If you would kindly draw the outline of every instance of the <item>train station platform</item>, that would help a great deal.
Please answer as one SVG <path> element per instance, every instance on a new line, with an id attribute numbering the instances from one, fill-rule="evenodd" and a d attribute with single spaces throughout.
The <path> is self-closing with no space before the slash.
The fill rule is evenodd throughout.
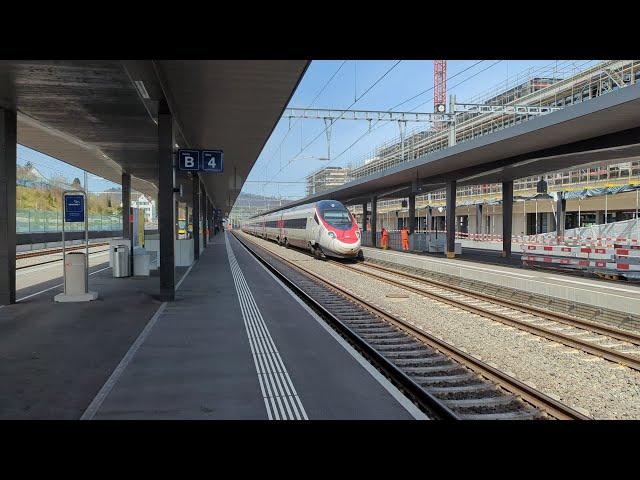
<path id="1" fill-rule="evenodd" d="M 640 286 L 632 283 L 593 279 L 544 270 L 523 268 L 517 254 L 507 259 L 502 258 L 499 252 L 465 249 L 461 258 L 447 259 L 441 254 L 403 252 L 367 247 L 363 247 L 364 259 L 376 260 L 411 268 L 473 284 L 487 286 L 493 289 L 507 289 L 548 299 L 549 304 L 563 302 L 567 305 L 574 303 L 589 307 L 593 311 L 608 314 L 616 318 L 611 320 L 621 325 L 640 329 Z"/>
<path id="2" fill-rule="evenodd" d="M 18 291 L 19 302 L 0 309 L 0 419 L 406 419 L 427 418 L 391 384 L 245 250 L 231 235 L 217 235 L 189 270 L 182 268 L 175 302 L 163 303 L 155 299 L 158 277 L 114 279 L 105 264 L 93 266 L 90 287 L 100 292 L 100 300 L 81 304 L 54 304 L 53 297 L 60 289 L 53 281 Z"/>

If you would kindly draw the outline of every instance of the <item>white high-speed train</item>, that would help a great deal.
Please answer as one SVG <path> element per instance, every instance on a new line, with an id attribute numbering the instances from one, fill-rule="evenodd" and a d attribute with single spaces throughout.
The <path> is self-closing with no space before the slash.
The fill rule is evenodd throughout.
<path id="1" fill-rule="evenodd" d="M 347 208 L 338 201 L 330 200 L 324 200 L 249 219 L 241 228 L 244 232 L 267 239 L 274 240 L 281 245 L 287 246 L 291 245 L 310 250 L 316 258 L 328 256 L 342 258 L 354 258 L 359 256 L 361 249 L 361 235 L 358 224 Z"/>

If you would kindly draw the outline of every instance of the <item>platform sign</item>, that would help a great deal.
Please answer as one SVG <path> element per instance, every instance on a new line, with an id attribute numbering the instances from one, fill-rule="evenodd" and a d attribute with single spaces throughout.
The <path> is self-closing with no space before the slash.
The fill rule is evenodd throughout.
<path id="1" fill-rule="evenodd" d="M 84 195 L 64 195 L 64 218 L 65 222 L 85 222 L 85 206 Z"/>
<path id="2" fill-rule="evenodd" d="M 223 173 L 223 151 L 219 150 L 202 150 L 202 171 L 209 173 Z"/>
<path id="3" fill-rule="evenodd" d="M 179 165 L 179 169 L 183 171 L 197 171 L 201 169 L 200 160 L 201 152 L 198 150 L 178 150 Z"/>

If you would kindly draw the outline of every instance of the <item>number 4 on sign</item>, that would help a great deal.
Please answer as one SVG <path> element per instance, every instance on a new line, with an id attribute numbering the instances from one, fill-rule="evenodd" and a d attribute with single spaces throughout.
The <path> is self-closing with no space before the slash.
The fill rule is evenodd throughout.
<path id="1" fill-rule="evenodd" d="M 223 151 L 206 151 L 206 150 L 202 152 L 203 164 L 203 170 L 206 172 L 223 172 Z"/>

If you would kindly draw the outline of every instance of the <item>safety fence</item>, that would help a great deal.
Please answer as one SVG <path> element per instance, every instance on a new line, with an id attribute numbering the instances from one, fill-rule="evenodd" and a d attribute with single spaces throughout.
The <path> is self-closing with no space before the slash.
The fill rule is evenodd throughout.
<path id="1" fill-rule="evenodd" d="M 579 270 L 591 273 L 615 276 L 620 276 L 630 279 L 640 279 L 640 245 L 615 245 L 611 248 L 605 247 L 596 247 L 523 244 L 521 259 L 524 265 L 564 269 Z"/>
<path id="2" fill-rule="evenodd" d="M 18 209 L 16 216 L 16 233 L 25 233 L 56 232 L 62 231 L 62 212 L 43 211 L 28 209 Z M 88 226 L 90 231 L 122 230 L 122 219 L 120 215 L 88 215 Z M 70 232 L 77 231 L 84 231 L 84 223 L 65 223 L 65 230 Z"/>

